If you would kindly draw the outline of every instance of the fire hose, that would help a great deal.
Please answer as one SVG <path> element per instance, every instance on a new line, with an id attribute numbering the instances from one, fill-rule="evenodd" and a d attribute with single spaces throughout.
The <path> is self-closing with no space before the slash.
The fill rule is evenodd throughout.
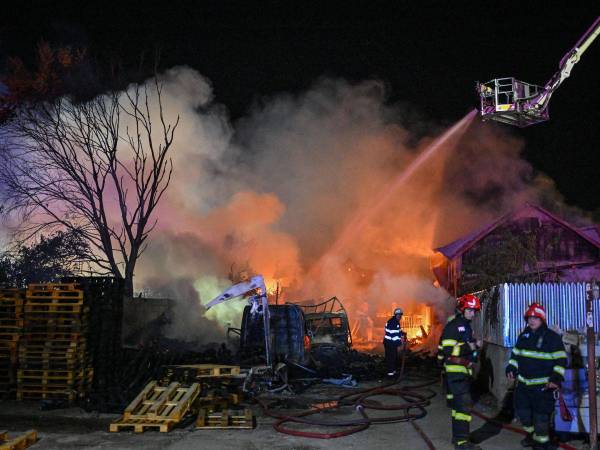
<path id="1" fill-rule="evenodd" d="M 276 431 L 294 436 L 323 439 L 330 439 L 348 436 L 367 429 L 372 424 L 379 424 L 403 422 L 409 421 L 426 444 L 429 450 L 436 450 L 434 445 L 415 420 L 422 418 L 427 414 L 425 407 L 430 404 L 430 399 L 437 394 L 428 387 L 438 382 L 435 378 L 420 384 L 400 387 L 396 387 L 404 381 L 404 372 L 407 349 L 403 348 L 400 373 L 397 379 L 378 387 L 364 389 L 357 392 L 345 394 L 324 406 L 300 412 L 294 415 L 286 414 L 279 414 L 271 409 L 266 400 L 259 397 L 255 398 L 267 416 L 277 419 L 273 426 Z M 332 411 L 342 407 L 353 407 L 362 417 L 358 419 L 339 421 L 326 421 L 308 418 L 312 415 L 326 411 Z M 285 423 L 291 423 L 327 427 L 348 427 L 348 429 L 334 432 L 318 432 L 297 430 L 286 427 Z M 485 415 L 473 409 L 471 413 L 488 422 L 493 423 L 509 431 L 524 435 L 528 434 L 524 430 L 501 422 Z M 382 405 L 368 398 L 380 395 L 394 395 L 403 399 L 404 403 L 389 405 Z M 404 410 L 402 414 L 390 416 L 372 418 L 366 413 L 368 409 L 388 411 Z M 559 442 L 558 447 L 568 450 L 577 450 L 572 446 Z"/>
<path id="2" fill-rule="evenodd" d="M 430 404 L 430 400 L 436 393 L 428 387 L 436 383 L 438 379 L 431 379 L 421 384 L 398 387 L 404 380 L 404 374 L 406 355 L 406 347 L 402 353 L 400 373 L 398 378 L 384 385 L 345 394 L 323 407 L 315 408 L 292 415 L 286 414 L 280 414 L 272 410 L 265 399 L 260 398 L 256 399 L 267 416 L 277 419 L 273 427 L 279 432 L 295 436 L 324 439 L 331 439 L 350 435 L 366 429 L 372 424 L 392 423 L 409 421 L 425 442 L 430 450 L 435 450 L 433 444 L 423 431 L 414 421 L 425 416 L 427 412 L 425 407 Z M 331 411 L 343 407 L 352 407 L 360 414 L 361 418 L 341 421 L 325 421 L 309 417 L 315 414 L 325 411 Z M 317 432 L 297 430 L 289 428 L 283 425 L 290 422 L 308 425 L 330 427 L 348 427 L 348 429 L 334 432 Z M 405 402 L 391 405 L 382 405 L 368 398 L 381 395 L 391 395 L 400 397 Z M 403 413 L 395 415 L 382 417 L 369 417 L 367 409 L 389 411 L 403 411 Z"/>
<path id="3" fill-rule="evenodd" d="M 473 409 L 471 410 L 472 414 L 477 416 L 482 419 L 488 422 L 493 423 L 509 431 L 524 435 L 529 434 L 525 430 L 499 421 L 493 418 L 487 416 Z M 568 450 L 578 450 L 572 446 L 565 443 L 557 443 L 558 447 Z"/>

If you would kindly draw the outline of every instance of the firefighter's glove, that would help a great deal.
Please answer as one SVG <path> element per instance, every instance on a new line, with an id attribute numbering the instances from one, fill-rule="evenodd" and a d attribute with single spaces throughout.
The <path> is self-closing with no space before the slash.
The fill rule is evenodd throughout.
<path id="1" fill-rule="evenodd" d="M 558 374 L 554 373 L 549 377 L 549 383 L 548 381 L 547 387 L 550 389 L 559 389 L 561 385 L 562 380 L 560 376 Z M 554 387 L 550 387 L 550 385 L 556 386 Z"/>
<path id="2" fill-rule="evenodd" d="M 516 379 L 518 373 L 516 369 L 514 367 L 510 366 L 506 369 L 506 375 L 509 380 L 513 380 Z"/>
<path id="3" fill-rule="evenodd" d="M 437 365 L 439 368 L 443 368 L 444 364 L 444 357 L 442 353 L 441 352 L 437 354 L 437 358 L 436 359 Z"/>

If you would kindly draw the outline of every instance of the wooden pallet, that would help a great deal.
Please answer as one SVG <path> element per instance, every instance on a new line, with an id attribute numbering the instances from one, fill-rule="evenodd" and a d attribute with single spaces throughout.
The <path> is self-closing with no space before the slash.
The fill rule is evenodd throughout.
<path id="1" fill-rule="evenodd" d="M 62 304 L 82 305 L 84 300 L 82 291 L 41 291 L 37 292 L 28 292 L 27 298 L 24 306 L 39 305 Z"/>
<path id="2" fill-rule="evenodd" d="M 38 316 L 33 313 L 29 313 L 24 321 L 24 326 L 35 326 L 42 325 L 46 326 L 59 325 L 63 326 L 70 325 L 75 325 L 80 326 L 85 324 L 88 322 L 87 317 L 76 316 L 60 317 L 52 316 L 48 317 L 43 314 Z"/>
<path id="3" fill-rule="evenodd" d="M 27 400 L 56 399 L 63 400 L 67 400 L 72 403 L 78 398 L 79 394 L 78 392 L 68 389 L 53 390 L 43 389 L 17 389 L 16 398 L 18 401 Z"/>
<path id="4" fill-rule="evenodd" d="M 32 283 L 27 286 L 27 291 L 51 291 L 55 290 L 66 291 L 81 290 L 81 285 L 77 283 Z"/>
<path id="5" fill-rule="evenodd" d="M 24 333 L 22 336 L 22 340 L 27 341 L 27 345 L 31 345 L 38 346 L 48 344 L 51 346 L 63 344 L 75 344 L 86 341 L 83 333 L 75 332 L 57 332 L 47 331 L 49 332 L 37 333 Z"/>
<path id="6" fill-rule="evenodd" d="M 133 427 L 135 432 L 142 432 L 146 429 L 157 428 L 162 432 L 170 431 L 171 427 L 180 422 L 190 409 L 200 392 L 200 386 L 197 382 L 188 387 L 184 387 L 178 383 L 172 383 L 165 387 L 159 386 L 156 381 L 151 381 L 125 409 L 122 417 L 110 426 L 110 432 L 118 432 L 125 428 Z"/>
<path id="7" fill-rule="evenodd" d="M 37 363 L 48 363 L 55 362 L 67 364 L 82 361 L 89 356 L 88 353 L 83 350 L 67 348 L 62 350 L 58 349 L 47 349 L 20 351 L 17 356 L 19 361 L 24 363 L 28 362 Z"/>
<path id="8" fill-rule="evenodd" d="M 156 421 L 141 419 L 121 419 L 115 422 L 114 422 L 109 425 L 109 432 L 115 432 L 126 431 L 131 428 L 136 433 L 141 433 L 148 430 L 156 429 L 162 433 L 169 432 L 176 424 L 176 422 L 168 421 L 167 422 L 161 421 Z"/>
<path id="9" fill-rule="evenodd" d="M 21 293 L 17 294 L 10 294 L 0 293 L 0 305 L 22 305 L 25 301 L 25 295 Z"/>
<path id="10" fill-rule="evenodd" d="M 22 331 L 22 327 L 12 326 L 6 326 L 0 325 L 0 334 L 11 334 L 15 335 L 20 336 Z"/>
<path id="11" fill-rule="evenodd" d="M 8 357 L 4 357 L 0 356 L 0 372 L 3 370 L 7 369 L 11 369 L 15 364 L 17 362 L 15 358 Z"/>
<path id="12" fill-rule="evenodd" d="M 14 357 L 18 354 L 17 345 L 13 345 L 15 346 L 0 346 L 0 358 L 4 356 L 6 357 L 11 356 L 9 357 Z"/>
<path id="13" fill-rule="evenodd" d="M 24 369 L 37 370 L 78 370 L 87 366 L 90 364 L 89 358 L 81 361 L 59 361 L 55 360 L 45 361 L 33 361 L 29 360 L 27 361 L 19 360 L 18 364 L 20 368 Z"/>
<path id="14" fill-rule="evenodd" d="M 22 313 L 23 306 L 25 301 L 22 299 L 5 299 L 0 297 L 0 313 Z"/>
<path id="15" fill-rule="evenodd" d="M 253 429 L 255 426 L 255 419 L 249 407 L 241 410 L 232 410 L 214 411 L 206 409 L 200 409 L 196 423 L 196 429 L 208 430 L 213 429 Z"/>
<path id="16" fill-rule="evenodd" d="M 195 365 L 185 365 L 169 366 L 167 369 L 167 375 L 170 371 L 173 375 L 178 372 L 196 378 L 204 378 L 227 377 L 237 376 L 240 375 L 240 366 L 207 364 L 197 364 Z"/>
<path id="17" fill-rule="evenodd" d="M 15 438 L 9 439 L 7 431 L 0 431 L 0 450 L 23 450 L 34 444 L 38 440 L 37 431 L 35 430 L 30 430 Z"/>
<path id="18" fill-rule="evenodd" d="M 41 347 L 58 349 L 77 348 L 86 344 L 86 338 L 84 334 L 76 332 L 72 333 L 56 332 L 50 332 L 48 333 L 24 333 L 21 337 L 21 342 L 18 348 L 41 348 Z"/>
<path id="19" fill-rule="evenodd" d="M 200 397 L 195 401 L 194 407 L 198 410 L 202 409 L 216 411 L 230 409 L 239 404 L 239 394 L 230 394 L 226 396 L 212 396 Z"/>
<path id="20" fill-rule="evenodd" d="M 44 304 L 25 304 L 24 308 L 25 316 L 32 313 L 36 314 L 39 316 L 46 313 L 48 317 L 61 315 L 67 317 L 70 315 L 77 315 L 85 313 L 89 311 L 89 307 L 81 304 L 57 303 L 48 303 Z"/>
<path id="21" fill-rule="evenodd" d="M 123 416 L 124 419 L 143 419 L 180 421 L 187 412 L 194 401 L 200 393 L 200 386 L 197 382 L 188 388 L 183 387 L 178 383 L 172 383 L 166 387 L 158 386 L 156 381 L 151 381 L 128 406 L 125 410 Z"/>
<path id="22" fill-rule="evenodd" d="M 56 370 L 52 369 L 48 370 L 20 369 L 17 372 L 17 380 L 21 383 L 35 383 L 43 385 L 50 384 L 58 384 L 62 383 L 66 384 L 90 380 L 93 376 L 93 369 L 89 368 L 88 369 L 70 370 Z"/>
<path id="23" fill-rule="evenodd" d="M 11 318 L 0 317 L 0 328 L 7 327 L 13 327 L 18 329 L 23 327 L 24 325 L 24 321 L 23 319 Z"/>
<path id="24" fill-rule="evenodd" d="M 7 320 L 23 320 L 24 318 L 23 312 L 21 310 L 17 310 L 13 309 L 9 310 L 6 308 L 2 308 L 1 304 L 0 307 L 0 319 Z"/>

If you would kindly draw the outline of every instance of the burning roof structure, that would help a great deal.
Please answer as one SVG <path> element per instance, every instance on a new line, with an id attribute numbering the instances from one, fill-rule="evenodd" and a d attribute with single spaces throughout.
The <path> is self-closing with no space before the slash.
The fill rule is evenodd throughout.
<path id="1" fill-rule="evenodd" d="M 456 295 L 468 291 L 482 289 L 501 282 L 520 281 L 550 282 L 565 281 L 582 281 L 600 277 L 600 234 L 596 226 L 579 228 L 554 215 L 539 206 L 527 203 L 520 208 L 501 217 L 497 220 L 455 241 L 436 249 L 430 261 L 433 273 L 440 285 Z"/>

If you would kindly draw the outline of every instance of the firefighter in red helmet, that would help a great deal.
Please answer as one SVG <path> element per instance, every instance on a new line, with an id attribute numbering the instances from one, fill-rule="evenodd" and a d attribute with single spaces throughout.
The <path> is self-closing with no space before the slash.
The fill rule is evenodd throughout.
<path id="1" fill-rule="evenodd" d="M 511 380 L 517 379 L 517 384 L 514 395 L 515 405 L 515 412 L 523 427 L 528 433 L 527 437 L 521 441 L 522 445 L 536 450 L 557 448 L 550 442 L 549 434 L 550 422 L 555 403 L 554 394 L 564 379 L 567 357 L 561 336 L 548 328 L 546 321 L 546 311 L 540 303 L 534 303 L 529 306 L 524 315 L 527 326 L 519 336 L 511 354 L 506 371 L 507 377 Z"/>
<path id="2" fill-rule="evenodd" d="M 471 294 L 467 294 L 457 299 L 456 315 L 446 325 L 442 333 L 439 346 L 446 375 L 446 381 L 452 409 L 452 439 L 455 449 L 478 450 L 479 446 L 469 441 L 472 401 L 471 396 L 472 366 L 477 359 L 477 349 L 481 346 L 481 342 L 474 339 L 470 322 L 481 307 L 479 298 Z"/>

